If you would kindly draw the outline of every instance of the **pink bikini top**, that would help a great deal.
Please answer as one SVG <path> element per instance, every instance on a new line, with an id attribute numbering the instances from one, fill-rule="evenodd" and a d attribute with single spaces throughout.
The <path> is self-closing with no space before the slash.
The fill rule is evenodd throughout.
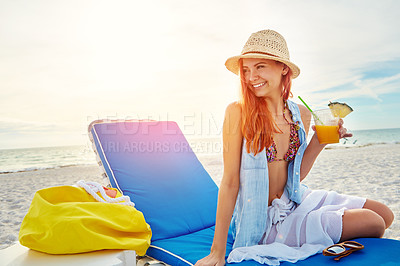
<path id="1" fill-rule="evenodd" d="M 285 102 L 285 108 L 283 112 L 283 116 L 286 121 L 290 126 L 290 141 L 288 150 L 282 159 L 277 159 L 276 157 L 277 153 L 276 146 L 275 142 L 272 140 L 272 144 L 271 145 L 266 151 L 267 160 L 268 162 L 279 161 L 285 161 L 289 162 L 293 160 L 300 146 L 300 142 L 298 134 L 298 131 L 300 127 L 299 125 L 299 121 L 294 122 L 296 123 L 290 122 L 288 121 L 285 116 L 285 109 L 287 109 L 287 106 Z"/>

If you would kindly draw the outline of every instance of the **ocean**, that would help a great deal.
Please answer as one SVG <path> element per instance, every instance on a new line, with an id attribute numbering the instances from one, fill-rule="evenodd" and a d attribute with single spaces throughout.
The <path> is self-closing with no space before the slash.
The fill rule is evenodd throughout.
<path id="1" fill-rule="evenodd" d="M 0 149 L 0 174 L 25 171 L 32 171 L 41 169 L 56 168 L 79 165 L 95 165 L 97 164 L 95 155 L 90 145 L 83 145 L 81 146 L 45 147 L 37 148 L 15 149 Z M 393 129 L 360 130 L 352 131 L 353 137 L 346 139 L 348 140 L 341 139 L 340 143 L 336 144 L 332 144 L 326 147 L 330 149 L 345 148 L 355 148 L 372 145 L 385 144 L 400 144 L 400 127 Z M 192 149 L 198 157 L 210 155 L 222 154 L 222 142 L 221 138 L 187 138 Z"/>

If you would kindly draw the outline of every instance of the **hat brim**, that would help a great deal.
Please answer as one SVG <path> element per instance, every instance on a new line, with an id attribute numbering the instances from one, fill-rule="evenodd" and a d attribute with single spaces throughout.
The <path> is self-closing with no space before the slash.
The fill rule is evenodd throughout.
<path id="1" fill-rule="evenodd" d="M 299 76 L 300 72 L 300 70 L 298 66 L 289 61 L 275 56 L 257 53 L 247 53 L 247 54 L 236 56 L 231 57 L 226 60 L 225 64 L 226 68 L 232 72 L 237 75 L 239 74 L 239 60 L 243 58 L 253 58 L 268 59 L 278 61 L 283 63 L 287 65 L 292 71 L 293 75 L 292 77 L 293 79 Z"/>

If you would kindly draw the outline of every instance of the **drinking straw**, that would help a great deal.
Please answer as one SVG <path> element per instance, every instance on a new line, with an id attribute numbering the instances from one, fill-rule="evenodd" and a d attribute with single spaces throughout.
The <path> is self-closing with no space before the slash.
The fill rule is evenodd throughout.
<path id="1" fill-rule="evenodd" d="M 298 97 L 302 102 L 309 110 L 312 114 L 316 120 L 318 120 L 323 126 L 324 124 L 319 118 L 311 109 L 304 101 L 299 95 Z"/>

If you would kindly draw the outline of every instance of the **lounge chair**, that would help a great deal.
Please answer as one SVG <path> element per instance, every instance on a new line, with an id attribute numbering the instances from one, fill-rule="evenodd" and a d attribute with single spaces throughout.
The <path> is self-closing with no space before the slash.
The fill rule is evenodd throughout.
<path id="1" fill-rule="evenodd" d="M 119 189 L 124 195 L 128 195 L 135 204 L 137 209 L 142 211 L 153 232 L 152 241 L 146 255 L 171 265 L 194 265 L 196 261 L 209 254 L 213 238 L 217 202 L 218 188 L 196 156 L 176 123 L 169 121 L 142 121 L 138 120 L 124 121 L 116 121 L 98 120 L 91 123 L 89 127 L 89 134 L 98 157 L 98 162 L 102 166 L 105 175 L 111 186 Z M 355 239 L 363 244 L 365 248 L 340 261 L 341 265 L 378 265 L 382 263 L 400 263 L 397 253 L 400 247 L 400 241 L 388 239 L 369 239 Z M 299 262 L 295 265 L 336 265 L 337 261 L 319 254 Z M 228 233 L 227 256 L 231 250 L 233 242 L 231 233 Z M 261 265 L 253 261 L 245 261 L 239 265 Z M 280 265 L 293 265 L 285 262 Z"/>

